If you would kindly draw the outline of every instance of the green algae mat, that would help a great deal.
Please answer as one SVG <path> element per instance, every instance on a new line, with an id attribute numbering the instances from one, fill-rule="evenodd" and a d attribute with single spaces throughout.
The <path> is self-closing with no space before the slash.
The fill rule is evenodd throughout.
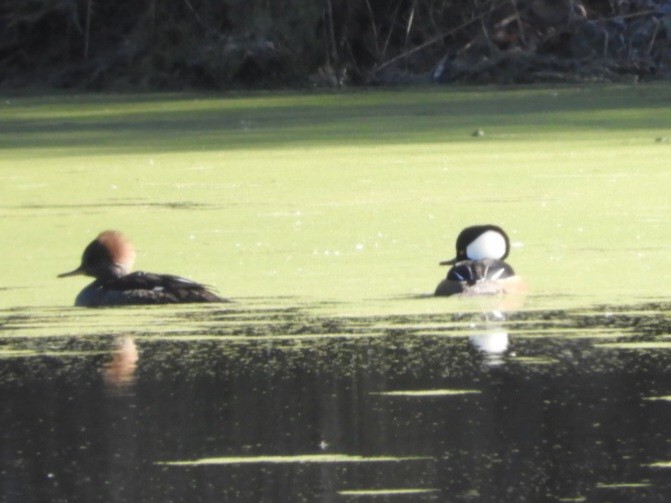
<path id="1" fill-rule="evenodd" d="M 1 231 L 7 245 L 3 248 L 1 306 L 70 306 L 85 280 L 54 278 L 77 265 L 84 246 L 104 228 L 122 229 L 137 244 L 139 269 L 183 275 L 216 287 L 222 295 L 233 298 L 298 299 L 303 302 L 375 302 L 375 309 L 431 293 L 446 271 L 437 263 L 452 256 L 455 236 L 466 224 L 494 222 L 508 230 L 514 247 L 508 260 L 530 285 L 531 298 L 563 302 L 572 297 L 609 302 L 666 295 L 663 279 L 671 273 L 668 189 L 671 185 L 671 86 L 657 84 L 644 86 L 606 86 L 498 89 L 430 88 L 322 93 L 193 94 L 4 96 L 0 105 L 0 169 Z"/>

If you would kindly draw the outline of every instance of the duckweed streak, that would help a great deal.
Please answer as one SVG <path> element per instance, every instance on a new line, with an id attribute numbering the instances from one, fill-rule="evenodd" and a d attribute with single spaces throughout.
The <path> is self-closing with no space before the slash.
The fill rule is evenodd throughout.
<path id="1" fill-rule="evenodd" d="M 278 456 L 223 457 L 207 458 L 194 460 L 176 461 L 164 461 L 158 462 L 155 464 L 170 466 L 186 466 L 219 465 L 260 464 L 306 464 L 375 463 L 403 462 L 416 461 L 430 461 L 434 458 L 419 456 L 404 457 L 382 456 L 370 456 L 372 457 L 341 454 L 317 454 L 315 455 Z"/>
<path id="2" fill-rule="evenodd" d="M 511 357 L 511 361 L 527 365 L 551 365 L 559 362 L 552 358 L 541 356 L 515 356 Z"/>
<path id="3" fill-rule="evenodd" d="M 647 482 L 641 482 L 639 483 L 600 483 L 595 486 L 599 489 L 631 489 L 646 488 L 651 486 L 651 484 Z"/>
<path id="4" fill-rule="evenodd" d="M 439 492 L 439 489 L 431 488 L 391 488 L 387 489 L 370 489 L 348 490 L 344 490 L 338 491 L 338 494 L 342 496 L 362 497 L 369 496 L 383 496 L 406 495 L 414 495 L 427 494 Z"/>
<path id="5" fill-rule="evenodd" d="M 394 397 L 429 397 L 452 396 L 475 394 L 480 394 L 479 390 L 442 389 L 441 389 L 437 389 L 433 390 L 401 390 L 378 392 L 370 392 L 371 395 Z"/>
<path id="6" fill-rule="evenodd" d="M 669 396 L 655 396 L 643 397 L 644 400 L 655 401 L 671 401 L 671 395 L 667 395 Z"/>
<path id="7" fill-rule="evenodd" d="M 671 341 L 667 342 L 663 341 L 644 341 L 639 342 L 623 342 L 603 343 L 595 344 L 595 347 L 605 349 L 637 350 L 664 350 L 671 349 Z"/>
<path id="8" fill-rule="evenodd" d="M 650 463 L 645 466 L 647 466 L 653 468 L 659 468 L 666 469 L 671 468 L 671 461 L 660 461 L 658 462 Z"/>

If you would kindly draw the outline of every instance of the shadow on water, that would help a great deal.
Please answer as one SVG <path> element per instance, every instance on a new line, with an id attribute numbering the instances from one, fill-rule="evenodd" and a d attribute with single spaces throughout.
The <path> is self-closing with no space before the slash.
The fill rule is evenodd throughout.
<path id="1" fill-rule="evenodd" d="M 589 131 L 595 128 L 618 130 L 626 124 L 626 130 L 666 127 L 669 119 L 663 108 L 669 102 L 668 91 L 664 86 L 647 86 L 647 93 L 617 86 L 597 87 L 560 87 L 551 91 L 544 89 L 507 90 L 505 101 L 492 91 L 475 92 L 464 89 L 448 94 L 442 88 L 425 88 L 420 95 L 412 90 L 377 94 L 362 92 L 330 94 L 320 93 L 299 99 L 295 94 L 275 95 L 259 94 L 231 99 L 219 96 L 167 95 L 75 96 L 59 97 L 59 103 L 68 105 L 54 117 L 49 98 L 27 98 L 9 99 L 0 105 L 6 112 L 6 119 L 0 119 L 3 135 L 0 139 L 0 149 L 30 149 L 33 156 L 38 149 L 73 149 L 85 153 L 93 144 L 97 155 L 104 153 L 117 155 L 121 152 L 166 151 L 219 150 L 223 148 L 265 148 L 281 146 L 330 145 L 334 146 L 378 143 L 463 141 L 464 130 L 478 126 L 509 131 L 517 125 L 533 125 L 554 133 L 558 128 Z M 631 115 L 625 123 L 613 120 L 609 114 L 631 109 L 649 109 L 645 116 Z M 352 134 L 353 119 L 364 134 Z"/>
<path id="2" fill-rule="evenodd" d="M 671 493 L 669 474 L 671 427 L 671 304 L 650 303 L 630 306 L 564 310 L 364 316 L 315 315 L 315 306 L 263 306 L 125 310 L 133 315 L 102 326 L 95 322 L 101 311 L 45 311 L 42 320 L 21 309 L 2 312 L 0 394 L 2 401 L 2 501 L 117 501 L 121 502 L 242 501 L 667 501 Z"/>

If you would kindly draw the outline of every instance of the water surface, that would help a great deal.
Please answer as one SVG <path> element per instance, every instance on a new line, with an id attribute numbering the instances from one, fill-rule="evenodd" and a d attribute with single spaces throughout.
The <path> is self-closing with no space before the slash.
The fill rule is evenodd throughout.
<path id="1" fill-rule="evenodd" d="M 5 501 L 364 501 L 373 498 L 392 501 L 664 501 L 670 492 L 668 472 L 671 416 L 671 342 L 668 338 L 670 303 L 566 310 L 484 314 L 475 312 L 366 316 L 315 315 L 310 308 L 256 306 L 135 310 L 143 326 L 91 330 L 89 335 L 63 333 L 39 334 L 35 327 L 46 320 L 22 317 L 20 311 L 4 313 L 6 321 L 2 337 L 0 385 L 3 407 L 3 496 Z M 66 320 L 76 315 L 73 309 L 60 315 Z"/>
<path id="2" fill-rule="evenodd" d="M 666 278 L 671 272 L 667 160 L 671 127 L 671 93 L 667 86 L 454 91 L 436 90 L 314 95 L 5 97 L 1 118 L 0 229 L 7 240 L 0 266 L 0 377 L 1 421 L 0 500 L 9 502 L 367 501 L 667 501 L 670 496 L 671 346 Z M 70 307 L 85 279 L 56 279 L 56 274 L 75 268 L 85 245 L 104 228 L 121 228 L 137 243 L 139 269 L 185 275 L 212 285 L 236 302 L 222 305 L 87 310 Z M 530 284 L 526 298 L 436 299 L 429 295 L 445 273 L 436 263 L 453 255 L 453 241 L 464 224 L 494 222 L 509 230 L 513 244 L 510 262 Z M 470 136 L 475 127 L 485 130 L 483 138 Z"/>

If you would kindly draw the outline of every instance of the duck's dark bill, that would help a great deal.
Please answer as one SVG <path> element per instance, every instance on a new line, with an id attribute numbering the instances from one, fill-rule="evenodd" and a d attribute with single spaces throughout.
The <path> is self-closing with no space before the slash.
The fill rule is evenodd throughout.
<path id="1" fill-rule="evenodd" d="M 62 278 L 62 277 L 66 277 L 85 274 L 84 273 L 81 267 L 79 267 L 74 270 L 69 272 L 59 274 L 57 277 Z"/>
<path id="2" fill-rule="evenodd" d="M 442 261 L 438 264 L 442 266 L 445 265 L 452 265 L 456 263 L 458 259 L 454 258 L 446 261 Z"/>

